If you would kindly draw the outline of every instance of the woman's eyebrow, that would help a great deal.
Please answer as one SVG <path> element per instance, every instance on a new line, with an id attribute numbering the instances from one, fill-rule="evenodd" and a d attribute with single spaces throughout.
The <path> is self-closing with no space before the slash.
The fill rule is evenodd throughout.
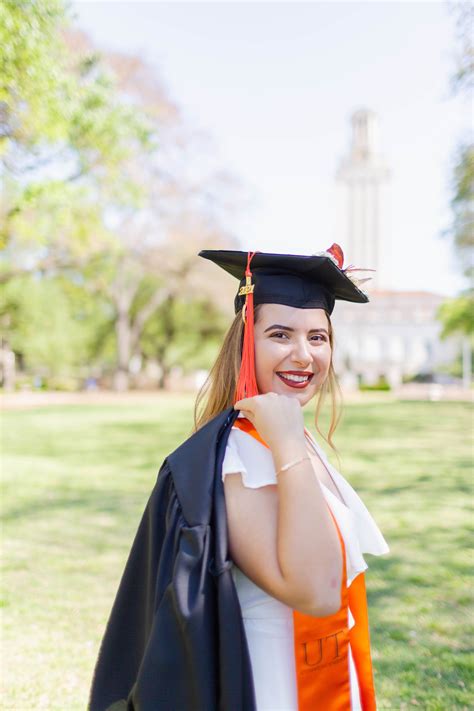
<path id="1" fill-rule="evenodd" d="M 293 328 L 278 324 L 275 324 L 265 329 L 264 333 L 265 333 L 271 330 L 275 329 L 286 330 L 284 331 L 294 332 Z M 311 329 L 307 332 L 309 333 L 318 332 L 323 332 L 327 334 L 329 337 L 328 331 L 324 328 L 317 328 L 315 329 Z"/>

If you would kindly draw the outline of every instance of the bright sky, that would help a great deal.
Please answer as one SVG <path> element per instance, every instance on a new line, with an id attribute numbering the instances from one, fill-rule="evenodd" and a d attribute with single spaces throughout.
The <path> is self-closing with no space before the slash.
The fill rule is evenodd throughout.
<path id="1" fill-rule="evenodd" d="M 78 24 L 100 47 L 138 54 L 156 67 L 173 100 L 180 106 L 190 125 L 211 134 L 222 165 L 241 179 L 256 202 L 234 227 L 242 247 L 264 251 L 312 253 L 321 251 L 337 240 L 344 247 L 343 237 L 336 235 L 335 170 L 349 143 L 349 119 L 355 108 L 370 108 L 379 115 L 382 152 L 392 172 L 385 236 L 388 286 L 399 289 L 423 289 L 453 296 L 465 284 L 455 266 L 449 240 L 440 236 L 450 223 L 449 199 L 452 161 L 457 144 L 469 131 L 467 103 L 450 95 L 449 81 L 454 69 L 455 36 L 453 19 L 445 3 L 435 2 L 173 2 L 74 2 Z"/>

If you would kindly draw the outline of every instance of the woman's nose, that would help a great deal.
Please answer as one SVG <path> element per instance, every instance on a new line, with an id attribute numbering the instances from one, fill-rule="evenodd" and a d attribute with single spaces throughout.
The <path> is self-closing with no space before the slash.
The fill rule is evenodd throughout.
<path id="1" fill-rule="evenodd" d="M 307 364 L 311 361 L 311 357 L 308 343 L 305 338 L 300 340 L 296 341 L 294 347 L 292 355 L 294 360 L 303 364 Z"/>

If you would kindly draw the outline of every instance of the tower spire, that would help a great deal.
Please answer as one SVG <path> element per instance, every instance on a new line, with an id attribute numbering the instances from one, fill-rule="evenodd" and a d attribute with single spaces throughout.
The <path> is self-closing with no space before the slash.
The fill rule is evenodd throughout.
<path id="1" fill-rule="evenodd" d="M 340 215 L 337 236 L 340 243 L 345 245 L 345 251 L 351 264 L 360 264 L 376 270 L 374 277 L 368 288 L 380 287 L 383 279 L 382 249 L 383 243 L 387 238 L 384 216 L 385 200 L 384 189 L 390 174 L 379 148 L 379 128 L 377 114 L 371 110 L 363 108 L 354 112 L 351 117 L 351 133 L 349 149 L 341 161 L 336 175 L 339 197 L 338 211 Z"/>

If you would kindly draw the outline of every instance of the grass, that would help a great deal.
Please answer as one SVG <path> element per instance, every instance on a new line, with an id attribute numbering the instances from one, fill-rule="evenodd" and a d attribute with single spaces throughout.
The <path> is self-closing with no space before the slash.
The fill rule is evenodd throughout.
<path id="1" fill-rule="evenodd" d="M 163 458 L 185 438 L 191 429 L 192 402 L 188 397 L 159 397 L 155 405 L 61 406 L 4 413 L 2 469 L 3 631 L 3 709 L 65 711 L 84 709 L 100 640 L 137 525 Z M 344 417 L 335 435 L 341 458 L 340 469 L 368 506 L 390 546 L 390 555 L 366 558 L 373 662 L 379 709 L 465 710 L 474 708 L 472 634 L 473 597 L 472 592 L 472 454 L 468 435 L 473 418 L 469 403 L 410 402 L 347 404 Z M 322 443 L 334 464 L 339 465 L 326 445 Z"/>

